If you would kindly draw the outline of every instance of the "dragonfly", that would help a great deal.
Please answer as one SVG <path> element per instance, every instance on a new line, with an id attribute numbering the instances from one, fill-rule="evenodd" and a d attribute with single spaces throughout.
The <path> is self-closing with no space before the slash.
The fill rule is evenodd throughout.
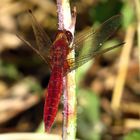
<path id="1" fill-rule="evenodd" d="M 29 10 L 29 15 L 32 22 L 32 26 L 37 46 L 32 45 L 26 40 L 22 37 L 18 35 L 18 36 L 24 43 L 35 51 L 48 65 L 51 71 L 51 74 L 47 89 L 45 93 L 46 97 L 45 96 L 44 115 L 45 132 L 49 132 L 54 122 L 58 109 L 59 104 L 63 89 L 63 77 L 67 75 L 70 72 L 76 69 L 95 57 L 99 55 L 109 51 L 115 48 L 122 46 L 124 43 L 117 44 L 108 48 L 104 49 L 101 49 L 106 40 L 107 40 L 116 32 L 120 25 L 121 17 L 120 15 L 116 15 L 112 17 L 103 23 L 100 27 L 100 28 L 95 31 L 94 31 L 93 27 L 92 27 L 85 32 L 79 35 L 77 35 L 74 39 L 71 32 L 65 29 L 57 31 L 54 41 L 52 42 L 49 37 L 41 26 L 37 21 L 31 10 Z M 67 56 L 74 50 L 75 54 L 75 58 L 67 58 Z M 90 41 L 92 45 L 86 46 L 82 44 L 86 41 Z M 73 40 L 73 44 L 71 48 L 70 45 Z"/>

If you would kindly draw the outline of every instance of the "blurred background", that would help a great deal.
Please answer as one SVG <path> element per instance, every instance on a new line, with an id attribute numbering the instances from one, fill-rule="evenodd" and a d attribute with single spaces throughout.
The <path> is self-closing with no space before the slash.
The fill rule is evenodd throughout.
<path id="1" fill-rule="evenodd" d="M 115 43 L 123 42 L 125 40 L 126 43 L 123 48 L 116 49 L 109 52 L 98 57 L 94 61 L 91 61 L 80 68 L 76 71 L 77 93 L 77 138 L 81 140 L 140 140 L 140 89 L 139 60 L 140 53 L 139 53 L 138 45 L 140 45 L 140 33 L 138 33 L 138 26 L 140 29 L 140 18 L 138 13 L 140 9 L 138 4 L 139 0 L 126 0 L 71 0 L 71 6 L 76 5 L 78 16 L 77 14 L 76 32 L 80 32 L 91 26 L 97 28 L 106 20 L 112 16 L 118 14 L 122 14 L 121 27 L 111 40 L 110 40 L 105 43 L 105 47 L 108 47 Z M 32 133 L 44 132 L 43 123 L 42 121 L 43 117 L 44 91 L 49 81 L 50 73 L 49 69 L 45 62 L 27 46 L 17 38 L 14 33 L 18 32 L 34 45 L 36 44 L 31 26 L 31 21 L 27 13 L 27 9 L 32 9 L 37 20 L 45 30 L 52 40 L 54 39 L 54 35 L 57 30 L 57 21 L 56 4 L 54 0 L 5 0 L 0 2 L 0 134 L 6 134 L 12 132 L 34 132 Z M 62 133 L 62 117 L 63 105 L 61 101 L 55 122 L 50 133 L 61 135 Z"/>

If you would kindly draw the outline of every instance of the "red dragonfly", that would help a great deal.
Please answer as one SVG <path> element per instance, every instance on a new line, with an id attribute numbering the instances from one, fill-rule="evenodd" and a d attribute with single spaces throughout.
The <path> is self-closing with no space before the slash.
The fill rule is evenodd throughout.
<path id="1" fill-rule="evenodd" d="M 32 21 L 32 25 L 35 36 L 36 42 L 38 47 L 36 47 L 32 46 L 29 42 L 22 38 L 23 37 L 18 36 L 20 39 L 30 47 L 47 62 L 51 70 L 51 75 L 47 89 L 46 97 L 45 101 L 44 110 L 44 115 L 45 129 L 48 133 L 54 121 L 57 112 L 60 99 L 63 89 L 63 78 L 66 74 L 79 67 L 90 60 L 98 55 L 106 52 L 122 45 L 123 43 L 118 44 L 106 49 L 100 50 L 102 47 L 104 42 L 117 30 L 120 25 L 120 22 L 121 16 L 119 15 L 114 16 L 104 22 L 98 30 L 94 32 L 93 28 L 91 28 L 87 31 L 80 35 L 76 36 L 76 37 L 73 42 L 73 45 L 70 49 L 69 45 L 72 43 L 73 37 L 70 31 L 63 29 L 65 30 L 59 30 L 56 35 L 54 42 L 52 43 L 50 39 L 42 28 L 38 23 L 31 11 L 29 11 L 29 15 L 30 15 Z M 75 54 L 75 59 L 67 59 L 68 54 L 73 50 L 74 48 Z M 84 41 L 91 41 L 92 45 L 84 47 L 83 44 Z M 82 52 L 83 49 L 87 51 Z"/>

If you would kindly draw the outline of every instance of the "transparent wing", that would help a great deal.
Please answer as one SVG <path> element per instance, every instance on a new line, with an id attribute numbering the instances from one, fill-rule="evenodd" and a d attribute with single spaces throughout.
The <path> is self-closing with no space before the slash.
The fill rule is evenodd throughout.
<path id="1" fill-rule="evenodd" d="M 121 19 L 121 16 L 119 15 L 118 15 L 111 17 L 111 18 L 104 22 L 96 32 L 93 29 L 93 28 L 88 29 L 87 32 L 82 33 L 84 34 L 79 35 L 77 39 L 75 39 L 73 49 L 75 49 L 75 59 L 76 60 L 72 59 L 67 60 L 69 65 L 69 68 L 64 70 L 66 74 L 79 67 L 98 55 L 99 55 L 106 52 L 118 47 L 119 47 L 125 43 L 122 43 L 118 44 L 106 49 L 100 50 L 102 47 L 105 41 L 111 37 L 115 31 L 119 28 Z M 88 45 L 84 45 L 85 41 L 87 44 Z"/>
<path id="2" fill-rule="evenodd" d="M 74 43 L 73 47 L 75 50 L 75 57 L 81 57 L 81 56 L 83 57 L 96 51 L 100 49 L 103 45 L 103 43 L 113 35 L 119 27 L 120 26 L 121 16 L 119 15 L 115 15 L 117 16 L 114 16 L 109 19 L 103 23 L 97 31 L 94 31 L 93 28 L 88 29 L 88 31 L 80 36 L 76 37 L 78 39 L 75 39 L 73 45 Z M 90 45 L 87 45 L 85 48 L 85 43 Z"/>
<path id="3" fill-rule="evenodd" d="M 36 41 L 38 48 L 38 49 L 43 56 L 45 55 L 45 57 L 51 55 L 49 54 L 50 52 L 50 48 L 52 44 L 52 42 L 41 26 L 39 24 L 36 19 L 32 13 L 31 9 L 30 11 L 29 9 L 29 16 L 31 17 L 32 25 L 33 30 L 35 35 Z"/>
<path id="4" fill-rule="evenodd" d="M 44 59 L 50 67 L 50 48 L 52 44 L 51 40 L 50 39 L 43 29 L 39 24 L 36 19 L 32 13 L 31 9 L 30 11 L 29 9 L 29 15 L 31 19 L 32 22 L 32 26 L 34 33 L 37 45 L 37 47 L 36 47 L 32 45 L 22 37 L 18 34 L 17 35 L 24 43 L 33 49 L 36 53 L 42 57 L 42 59 Z"/>
<path id="5" fill-rule="evenodd" d="M 77 49 L 80 44 L 82 45 L 82 40 L 87 40 L 88 39 L 89 41 L 89 37 L 92 37 L 95 33 L 94 28 L 92 27 L 89 28 L 76 35 L 75 39 L 74 40 L 74 44 L 73 42 L 75 49 L 77 46 Z"/>
<path id="6" fill-rule="evenodd" d="M 42 53 L 38 50 L 38 48 L 30 44 L 30 42 L 29 42 L 23 38 L 20 34 L 16 33 L 16 36 L 24 43 L 37 53 L 49 66 L 51 69 L 51 66 L 49 58 L 44 55 L 43 57 Z"/>
<path id="7" fill-rule="evenodd" d="M 63 74 L 65 75 L 73 70 L 74 70 L 81 66 L 87 62 L 95 57 L 107 52 L 113 49 L 120 47 L 124 44 L 126 44 L 124 42 L 119 44 L 118 44 L 108 48 L 101 50 L 96 51 L 91 54 L 90 53 L 87 55 L 83 57 L 79 57 L 74 60 L 75 59 L 69 59 L 67 60 L 69 65 L 69 69 L 64 69 L 65 73 Z"/>

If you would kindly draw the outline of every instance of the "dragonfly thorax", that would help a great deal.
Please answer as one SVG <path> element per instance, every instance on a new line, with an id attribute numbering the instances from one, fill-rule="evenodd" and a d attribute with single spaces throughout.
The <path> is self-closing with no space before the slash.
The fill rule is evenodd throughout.
<path id="1" fill-rule="evenodd" d="M 69 42 L 65 33 L 63 32 L 59 32 L 61 33 L 58 33 L 51 49 L 51 58 L 52 66 L 59 66 L 63 67 L 64 63 L 67 58 L 68 53 L 69 55 L 70 50 L 69 46 Z"/>

